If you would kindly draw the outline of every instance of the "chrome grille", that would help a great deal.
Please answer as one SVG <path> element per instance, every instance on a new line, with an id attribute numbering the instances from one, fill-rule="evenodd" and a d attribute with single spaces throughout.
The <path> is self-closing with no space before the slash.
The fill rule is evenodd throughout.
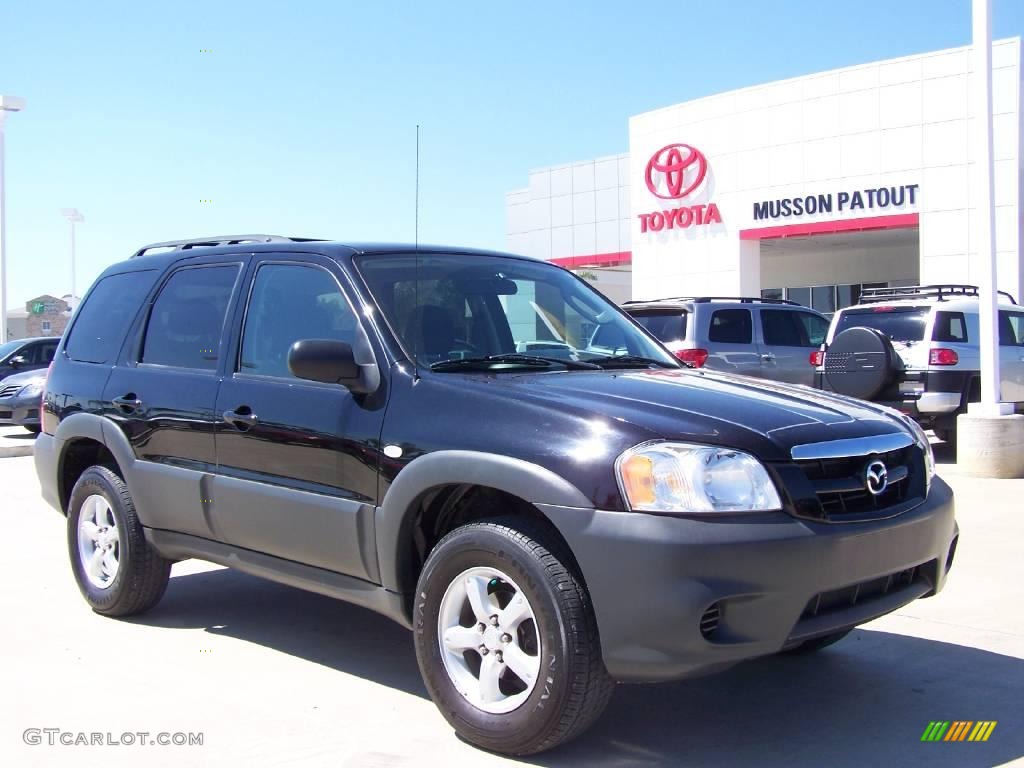
<path id="1" fill-rule="evenodd" d="M 796 464 L 806 479 L 817 502 L 817 513 L 802 515 L 830 521 L 845 521 L 865 519 L 901 512 L 900 507 L 924 496 L 924 453 L 907 433 L 896 433 L 872 438 L 860 438 L 794 447 L 792 453 Z M 877 471 L 877 461 L 884 465 L 886 481 L 882 490 L 869 488 L 868 473 L 873 465 Z"/>
<path id="2" fill-rule="evenodd" d="M 10 385 L 0 388 L 0 398 L 7 397 L 11 396 L 17 393 L 22 387 L 22 385 Z"/>

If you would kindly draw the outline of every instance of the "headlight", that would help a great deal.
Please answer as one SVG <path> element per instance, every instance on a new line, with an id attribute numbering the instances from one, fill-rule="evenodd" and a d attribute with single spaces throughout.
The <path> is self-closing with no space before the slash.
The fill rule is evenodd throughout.
<path id="1" fill-rule="evenodd" d="M 902 424 L 908 428 L 915 442 L 923 450 L 926 473 L 926 494 L 930 489 L 930 485 L 935 473 L 935 463 L 933 450 L 930 442 L 924 430 L 915 420 L 894 408 L 884 407 L 885 411 Z"/>
<path id="2" fill-rule="evenodd" d="M 42 395 L 43 389 L 43 384 L 37 382 L 28 384 L 18 391 L 18 397 L 37 397 Z"/>
<path id="3" fill-rule="evenodd" d="M 730 449 L 679 443 L 648 443 L 625 451 L 616 462 L 616 471 L 620 488 L 629 510 L 672 513 L 700 513 L 779 510 L 782 505 L 777 491 L 766 470 L 758 460 L 748 454 Z"/>

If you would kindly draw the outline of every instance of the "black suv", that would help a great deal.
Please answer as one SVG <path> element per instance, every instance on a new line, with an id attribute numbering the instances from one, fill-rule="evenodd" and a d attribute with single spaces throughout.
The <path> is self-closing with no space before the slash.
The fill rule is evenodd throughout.
<path id="1" fill-rule="evenodd" d="M 423 681 L 442 713 L 464 738 L 487 749 L 514 754 L 538 753 L 582 732 L 603 711 L 616 681 L 658 681 L 695 675 L 785 650 L 811 651 L 838 640 L 855 626 L 943 588 L 958 536 L 951 490 L 934 473 L 931 450 L 919 426 L 897 412 L 801 387 L 687 368 L 603 296 L 561 267 L 523 257 L 455 248 L 355 245 L 267 236 L 244 236 L 160 244 L 106 270 L 90 290 L 62 342 L 47 382 L 36 464 L 46 500 L 65 514 L 72 569 L 85 599 L 100 615 L 123 616 L 148 610 L 163 596 L 173 560 L 199 558 L 363 605 L 412 628 Z M 611 354 L 586 349 L 602 326 L 617 326 L 624 348 Z"/>

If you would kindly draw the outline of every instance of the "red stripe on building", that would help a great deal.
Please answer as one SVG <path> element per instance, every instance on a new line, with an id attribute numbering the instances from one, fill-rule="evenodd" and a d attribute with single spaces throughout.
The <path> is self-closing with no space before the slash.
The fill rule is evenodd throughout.
<path id="1" fill-rule="evenodd" d="M 919 213 L 909 213 L 892 215 L 786 225 L 740 230 L 739 235 L 741 240 L 756 240 L 857 231 L 905 228 L 917 227 L 919 223 Z"/>
<path id="2" fill-rule="evenodd" d="M 632 264 L 632 252 L 622 252 L 552 258 L 550 262 L 567 268 L 594 267 L 608 267 Z"/>

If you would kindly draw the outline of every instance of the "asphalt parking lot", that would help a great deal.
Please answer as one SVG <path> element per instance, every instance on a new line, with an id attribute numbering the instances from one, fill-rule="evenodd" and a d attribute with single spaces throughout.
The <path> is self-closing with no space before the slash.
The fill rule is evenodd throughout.
<path id="1" fill-rule="evenodd" d="M 315 765 L 376 767 L 450 764 L 511 765 L 514 761 L 480 752 L 458 741 L 428 698 L 419 678 L 410 633 L 369 611 L 195 561 L 176 564 L 167 596 L 152 612 L 131 620 L 110 620 L 92 614 L 80 598 L 68 568 L 63 519 L 40 500 L 31 457 L 0 458 L 0 482 L 5 498 L 6 587 L 0 596 L 4 619 L 0 645 L 0 763 L 7 765 Z M 956 566 L 944 593 L 866 625 L 832 648 L 808 657 L 777 657 L 751 662 L 715 677 L 658 686 L 620 686 L 604 718 L 588 734 L 564 748 L 526 761 L 538 766 L 858 766 L 865 765 L 994 766 L 1024 759 L 1024 589 L 1021 577 L 1024 482 L 962 478 L 940 448 L 940 471 L 957 491 L 961 537 Z M 25 744 L 26 729 L 120 736 L 125 733 L 202 733 L 202 745 L 73 745 Z M 921 743 L 921 735 L 932 720 L 999 721 L 986 743 Z"/>

